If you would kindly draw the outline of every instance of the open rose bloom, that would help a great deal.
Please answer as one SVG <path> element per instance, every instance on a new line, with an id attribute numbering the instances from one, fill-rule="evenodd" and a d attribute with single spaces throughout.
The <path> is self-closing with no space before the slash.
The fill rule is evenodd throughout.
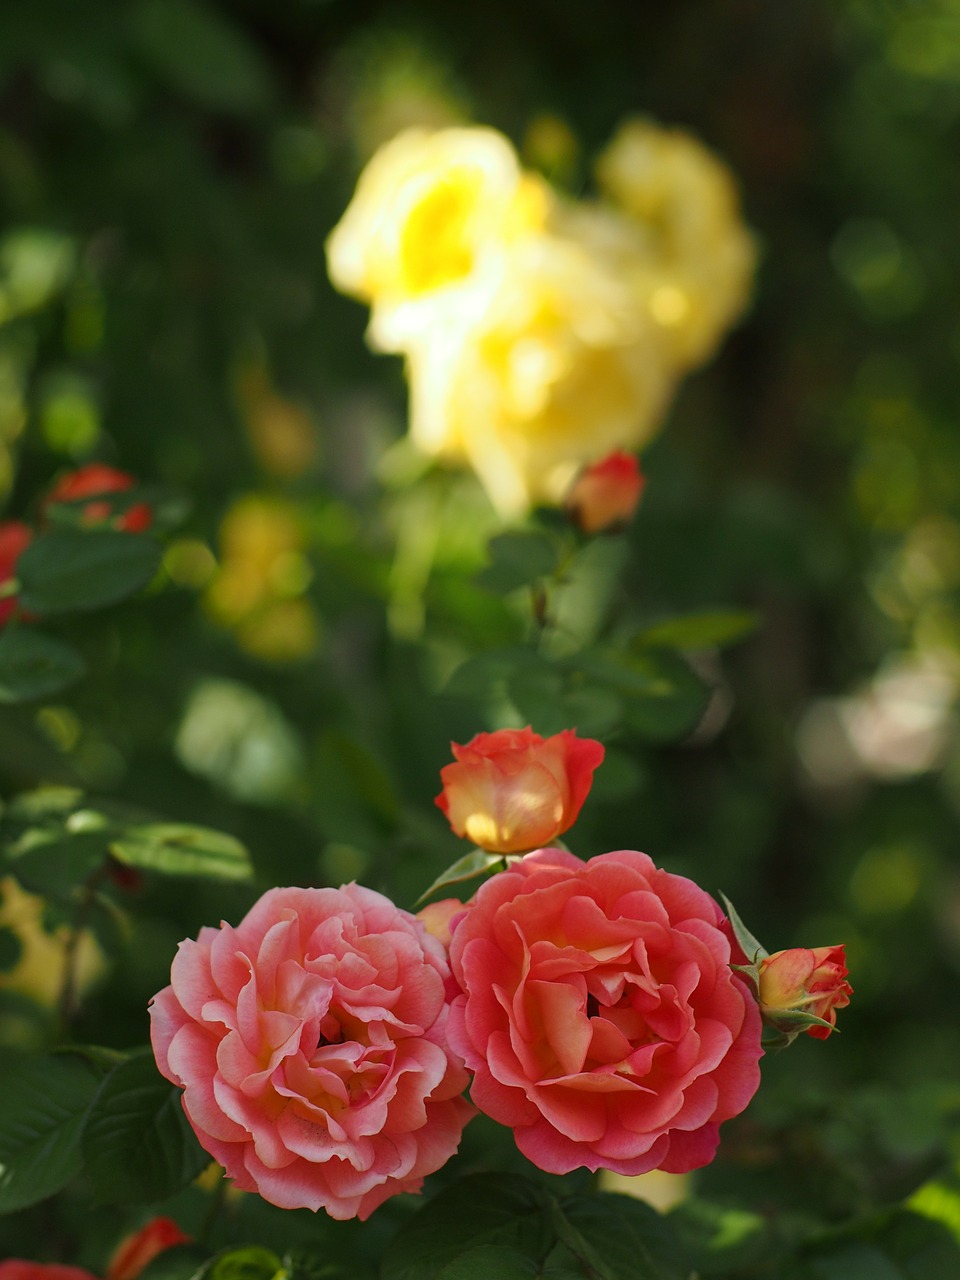
<path id="1" fill-rule="evenodd" d="M 256 1192 L 280 1208 L 324 1208 L 335 1218 L 365 1217 L 398 1191 L 414 1191 L 454 1153 L 473 1108 L 461 1097 L 468 1075 L 446 1044 L 449 971 L 442 946 L 411 916 L 374 891 L 349 884 L 341 889 L 280 888 L 267 891 L 237 927 L 203 928 L 197 940 L 183 941 L 173 962 L 170 985 L 152 999 L 152 1045 L 162 1074 L 184 1088 L 183 1107 L 203 1147 L 215 1157 L 240 1189 Z"/>
<path id="2" fill-rule="evenodd" d="M 647 855 L 632 851 L 610 852 L 584 863 L 565 851 L 545 849 L 527 856 L 485 883 L 466 912 L 454 921 L 450 963 L 462 993 L 451 1007 L 449 1038 L 475 1075 L 471 1098 L 484 1113 L 514 1129 L 517 1146 L 538 1168 L 561 1174 L 581 1166 L 634 1175 L 657 1169 L 681 1173 L 707 1164 L 716 1153 L 719 1123 L 742 1112 L 759 1085 L 761 1021 L 757 1003 L 732 968 L 724 915 L 713 899 L 689 880 L 658 869 Z"/>

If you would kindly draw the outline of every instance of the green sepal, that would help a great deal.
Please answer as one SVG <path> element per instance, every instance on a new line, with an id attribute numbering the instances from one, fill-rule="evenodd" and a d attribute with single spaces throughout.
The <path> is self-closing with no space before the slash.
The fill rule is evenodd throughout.
<path id="1" fill-rule="evenodd" d="M 755 966 L 770 954 L 747 928 L 729 899 L 721 892 L 719 896 L 722 900 L 736 939 L 747 958 Z"/>

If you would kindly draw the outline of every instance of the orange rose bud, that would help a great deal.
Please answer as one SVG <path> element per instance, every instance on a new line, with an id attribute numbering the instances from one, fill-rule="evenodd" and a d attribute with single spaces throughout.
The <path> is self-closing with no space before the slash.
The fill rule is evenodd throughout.
<path id="1" fill-rule="evenodd" d="M 600 461 L 583 470 L 573 485 L 565 503 L 565 508 L 570 519 L 583 533 L 592 534 L 622 529 L 633 517 L 642 495 L 645 479 L 640 471 L 636 457 L 622 451 L 615 451 Z"/>
<path id="2" fill-rule="evenodd" d="M 812 949 L 800 948 L 788 949 L 763 958 L 759 967 L 759 993 L 761 1012 L 765 1021 L 788 1034 L 802 1030 L 819 1039 L 827 1039 L 836 1024 L 836 1010 L 849 1005 L 852 988 L 846 980 L 847 970 L 843 945 Z M 802 1015 L 811 1015 L 831 1025 L 825 1026 L 818 1023 L 804 1026 Z"/>
<path id="3" fill-rule="evenodd" d="M 45 499 L 44 508 L 59 503 L 73 502 L 88 497 L 94 499 L 81 508 L 81 522 L 86 525 L 109 524 L 119 530 L 134 533 L 143 532 L 152 524 L 152 512 L 148 503 L 139 503 L 116 515 L 111 496 L 134 488 L 137 482 L 133 476 L 100 463 L 90 463 L 60 478 Z"/>
<path id="4" fill-rule="evenodd" d="M 138 1232 L 134 1233 L 121 1242 L 114 1253 L 106 1271 L 106 1280 L 135 1280 L 154 1258 L 169 1248 L 181 1244 L 190 1243 L 191 1238 L 185 1234 L 174 1220 L 168 1217 L 159 1216 L 150 1220 Z"/>
<path id="5" fill-rule="evenodd" d="M 16 565 L 19 557 L 33 538 L 33 532 L 28 526 L 18 521 L 0 522 L 0 627 L 4 624 L 17 607 L 17 597 L 15 593 L 9 594 L 4 590 L 16 577 Z"/>
<path id="6" fill-rule="evenodd" d="M 435 801 L 447 817 L 455 833 L 486 851 L 501 854 L 518 853 L 545 846 L 573 825 L 592 785 L 593 773 L 604 758 L 604 747 L 593 739 L 579 739 L 571 729 L 545 739 L 528 728 L 477 734 L 466 746 L 451 744 L 456 761 L 440 770 L 444 789 Z"/>

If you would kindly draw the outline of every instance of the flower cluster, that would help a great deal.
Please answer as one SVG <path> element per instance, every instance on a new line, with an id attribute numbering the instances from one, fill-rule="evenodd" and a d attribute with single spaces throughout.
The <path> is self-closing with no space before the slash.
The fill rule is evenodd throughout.
<path id="1" fill-rule="evenodd" d="M 411 437 L 424 452 L 473 466 L 496 508 L 512 515 L 537 502 L 560 503 L 579 469 L 618 449 L 638 449 L 656 432 L 679 377 L 710 355 L 747 302 L 755 257 L 753 242 L 740 217 L 734 184 L 725 166 L 692 136 L 640 120 L 627 120 L 597 163 L 603 202 L 565 200 L 536 174 L 523 170 L 509 141 L 492 129 L 476 127 L 405 131 L 377 151 L 362 174 L 353 199 L 328 241 L 329 272 L 338 288 L 371 304 L 370 343 L 405 358 L 411 393 Z"/>
<path id="2" fill-rule="evenodd" d="M 684 1173 L 713 1160 L 722 1123 L 744 1110 L 757 1088 L 769 994 L 815 1010 L 818 1029 L 847 1001 L 849 986 L 837 987 L 842 947 L 806 953 L 809 971 L 773 956 L 765 979 L 749 980 L 735 925 L 704 890 L 633 849 L 604 853 L 585 862 L 551 843 L 576 820 L 604 750 L 569 731 L 544 739 L 528 728 L 477 735 L 442 772 L 441 806 L 455 830 L 480 844 L 486 869 L 498 868 L 467 902 L 446 898 L 413 917 L 379 894 L 353 884 L 337 889 L 284 888 L 268 890 L 237 927 L 206 928 L 179 947 L 168 986 L 151 1001 L 152 1041 L 160 1071 L 183 1089 L 183 1107 L 199 1139 L 239 1186 L 283 1207 L 325 1208 L 334 1218 L 366 1217 L 390 1195 L 418 1189 L 456 1151 L 465 1125 L 478 1110 L 513 1130 L 519 1150 L 538 1167 L 555 1174 L 583 1167 L 632 1175 L 656 1169 Z"/>

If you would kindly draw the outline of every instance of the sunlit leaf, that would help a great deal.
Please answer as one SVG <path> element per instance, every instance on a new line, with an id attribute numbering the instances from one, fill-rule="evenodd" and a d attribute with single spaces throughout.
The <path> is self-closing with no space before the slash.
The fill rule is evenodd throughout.
<path id="1" fill-rule="evenodd" d="M 248 852 L 241 842 L 226 833 L 188 824 L 158 822 L 128 827 L 119 838 L 111 841 L 109 848 L 114 857 L 126 865 L 171 875 L 200 877 L 210 879 L 236 881 L 249 880 L 252 875 L 252 866 Z"/>
<path id="2" fill-rule="evenodd" d="M 692 650 L 720 647 L 739 641 L 756 629 L 760 620 L 757 614 L 746 610 L 726 610 L 701 612 L 665 619 L 642 630 L 633 639 L 634 645 Z"/>

